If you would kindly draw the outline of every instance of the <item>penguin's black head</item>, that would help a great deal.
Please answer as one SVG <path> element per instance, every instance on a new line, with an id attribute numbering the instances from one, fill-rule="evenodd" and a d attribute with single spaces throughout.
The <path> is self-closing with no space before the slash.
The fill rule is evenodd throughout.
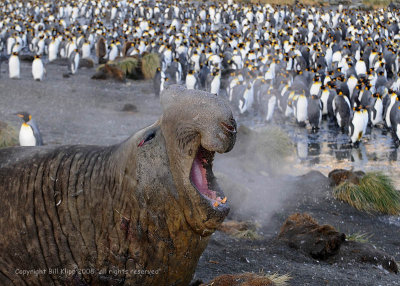
<path id="1" fill-rule="evenodd" d="M 17 116 L 21 118 L 22 118 L 25 123 L 30 121 L 32 117 L 29 113 L 25 112 L 20 112 L 16 113 Z"/>

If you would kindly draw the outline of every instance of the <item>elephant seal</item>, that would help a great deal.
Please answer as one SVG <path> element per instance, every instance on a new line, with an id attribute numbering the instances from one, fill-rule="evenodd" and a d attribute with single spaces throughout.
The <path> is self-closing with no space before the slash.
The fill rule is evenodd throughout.
<path id="1" fill-rule="evenodd" d="M 236 123 L 226 99 L 202 91 L 188 90 L 179 86 L 171 86 L 162 93 L 163 116 L 152 125 L 138 132 L 120 144 L 109 146 L 16 147 L 0 149 L 0 198 L 2 205 L 0 209 L 0 285 L 189 285 L 199 258 L 206 246 L 210 236 L 220 225 L 229 211 L 229 206 L 213 175 L 212 166 L 215 152 L 223 153 L 232 150 L 236 139 Z"/>

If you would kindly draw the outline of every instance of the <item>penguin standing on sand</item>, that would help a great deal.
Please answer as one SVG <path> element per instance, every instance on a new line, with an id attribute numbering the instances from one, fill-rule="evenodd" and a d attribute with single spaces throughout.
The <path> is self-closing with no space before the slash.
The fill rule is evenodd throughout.
<path id="1" fill-rule="evenodd" d="M 78 49 L 75 49 L 71 54 L 69 58 L 69 65 L 68 65 L 70 73 L 73 74 L 75 74 L 77 71 L 79 67 L 80 55 Z"/>
<path id="2" fill-rule="evenodd" d="M 269 90 L 265 93 L 267 94 L 263 96 L 263 98 L 265 97 L 267 108 L 267 113 L 265 117 L 265 120 L 268 122 L 272 120 L 274 112 L 277 99 L 275 92 L 271 92 L 273 91 L 271 89 L 267 89 Z"/>
<path id="3" fill-rule="evenodd" d="M 254 99 L 253 88 L 251 84 L 249 82 L 246 86 L 246 87 L 241 98 L 240 100 L 239 98 L 239 110 L 240 114 L 242 114 L 249 110 L 252 107 Z"/>
<path id="4" fill-rule="evenodd" d="M 58 50 L 59 44 L 55 39 L 52 39 L 48 46 L 48 58 L 49 62 L 51 62 L 57 59 L 58 54 Z"/>
<path id="5" fill-rule="evenodd" d="M 19 79 L 20 77 L 20 62 L 19 57 L 17 52 L 15 52 L 10 56 L 9 61 L 9 78 L 14 79 Z"/>
<path id="6" fill-rule="evenodd" d="M 19 140 L 20 146 L 42 146 L 43 144 L 42 138 L 39 129 L 34 120 L 30 114 L 26 112 L 18 112 L 17 115 L 18 117 L 22 118 L 24 122 L 22 123 L 19 134 Z"/>
<path id="7" fill-rule="evenodd" d="M 32 63 L 32 73 L 34 80 L 41 81 L 42 81 L 46 72 L 44 65 L 41 59 L 40 55 L 36 55 Z"/>
<path id="8" fill-rule="evenodd" d="M 196 75 L 195 76 L 194 70 L 190 70 L 187 75 L 186 78 L 186 88 L 189 89 L 198 89 L 198 84 L 199 82 Z"/>

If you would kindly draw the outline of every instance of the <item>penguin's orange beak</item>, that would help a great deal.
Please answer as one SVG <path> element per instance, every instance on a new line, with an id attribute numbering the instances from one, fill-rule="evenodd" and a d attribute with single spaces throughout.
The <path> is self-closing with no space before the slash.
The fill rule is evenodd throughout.
<path id="1" fill-rule="evenodd" d="M 21 114 L 15 114 L 19 117 L 22 118 L 25 117 Z"/>

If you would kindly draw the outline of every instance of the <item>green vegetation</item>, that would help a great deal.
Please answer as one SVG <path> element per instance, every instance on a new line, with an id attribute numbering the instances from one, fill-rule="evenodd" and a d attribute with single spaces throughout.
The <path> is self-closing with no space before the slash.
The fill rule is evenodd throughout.
<path id="1" fill-rule="evenodd" d="M 373 8 L 386 8 L 390 4 L 391 0 L 363 0 L 362 3 L 368 7 Z"/>
<path id="2" fill-rule="evenodd" d="M 346 239 L 349 241 L 353 241 L 363 243 L 370 243 L 370 239 L 373 235 L 374 234 L 370 234 L 357 232 L 349 235 L 346 235 Z"/>
<path id="3" fill-rule="evenodd" d="M 9 124 L 0 121 L 0 148 L 10 147 L 19 145 L 18 144 L 18 135 L 17 131 L 14 127 Z"/>
<path id="4" fill-rule="evenodd" d="M 158 54 L 154 53 L 148 53 L 143 55 L 141 64 L 141 68 L 143 75 L 145 79 L 152 79 L 154 76 L 156 72 L 158 67 L 160 67 L 160 60 Z"/>
<path id="5" fill-rule="evenodd" d="M 257 145 L 257 153 L 261 154 L 266 159 L 274 164 L 277 162 L 280 162 L 294 153 L 294 146 L 292 141 L 287 133 L 283 131 L 279 126 L 270 125 L 258 131 L 259 141 Z"/>
<path id="6" fill-rule="evenodd" d="M 128 76 L 135 73 L 135 72 L 139 65 L 139 62 L 137 58 L 133 57 L 125 57 L 127 58 L 123 58 L 115 62 L 116 65 Z"/>
<path id="7" fill-rule="evenodd" d="M 357 209 L 363 211 L 370 213 L 378 213 L 394 215 L 400 214 L 400 192 L 394 188 L 392 180 L 386 175 L 380 172 L 369 172 L 361 179 L 359 185 L 349 182 L 344 182 L 333 189 L 333 196 L 337 199 L 346 202 Z"/>

